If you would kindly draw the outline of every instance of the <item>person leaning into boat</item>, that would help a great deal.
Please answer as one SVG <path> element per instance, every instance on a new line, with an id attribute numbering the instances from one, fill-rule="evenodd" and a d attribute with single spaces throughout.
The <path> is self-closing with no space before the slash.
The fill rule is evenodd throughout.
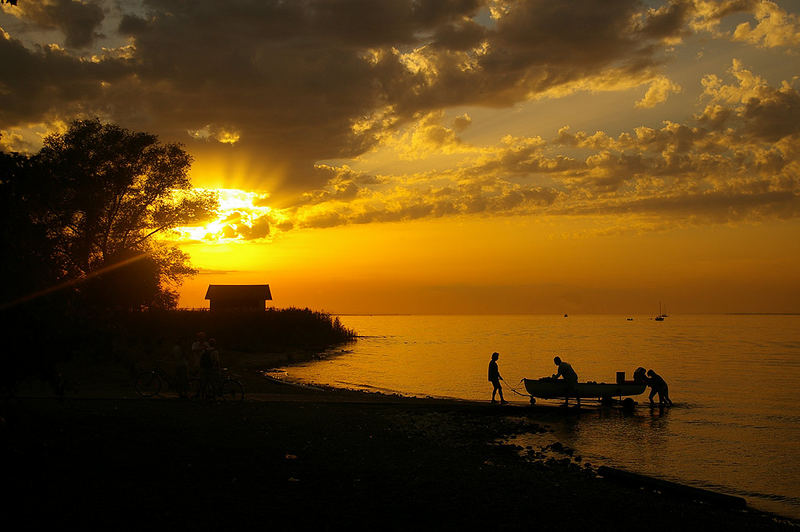
<path id="1" fill-rule="evenodd" d="M 566 384 L 566 394 L 565 398 L 568 404 L 569 392 L 575 391 L 578 378 L 577 374 L 570 364 L 561 360 L 559 356 L 554 357 L 554 362 L 558 369 L 557 373 L 552 376 L 553 379 L 563 378 Z M 576 398 L 580 407 L 580 398 L 576 393 Z"/>
<path id="2" fill-rule="evenodd" d="M 500 398 L 500 404 L 505 404 L 508 402 L 504 400 L 502 388 L 499 381 L 504 379 L 500 375 L 497 360 L 499 357 L 499 353 L 494 352 L 491 357 L 488 369 L 488 379 L 494 386 L 492 394 L 492 398 L 491 402 L 495 404 L 495 397 L 498 391 L 499 392 Z"/>
<path id="3" fill-rule="evenodd" d="M 647 384 L 652 388 L 649 397 L 651 405 L 654 404 L 653 398 L 657 393 L 659 397 L 659 404 L 661 405 L 672 406 L 672 402 L 668 394 L 668 386 L 665 380 L 651 369 L 647 370 Z"/>
<path id="4" fill-rule="evenodd" d="M 578 377 L 576 373 L 570 364 L 561 360 L 559 356 L 554 357 L 554 362 L 558 368 L 558 372 L 552 376 L 555 380 L 559 377 L 563 377 L 565 381 L 573 385 L 578 382 Z"/>

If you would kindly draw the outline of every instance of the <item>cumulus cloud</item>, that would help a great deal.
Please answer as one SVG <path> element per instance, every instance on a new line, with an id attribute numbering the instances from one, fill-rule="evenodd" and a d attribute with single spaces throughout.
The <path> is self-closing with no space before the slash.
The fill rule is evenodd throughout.
<path id="1" fill-rule="evenodd" d="M 767 0 L 671 0 L 645 4 L 639 0 L 554 2 L 550 0 L 313 0 L 298 2 L 244 0 L 222 6 L 217 1 L 147 0 L 118 3 L 69 0 L 48 0 L 3 10 L 28 25 L 62 31 L 66 45 L 32 44 L 33 29 L 22 38 L 0 31 L 1 140 L 6 147 L 32 148 L 43 125 L 95 114 L 122 125 L 159 134 L 163 140 L 184 142 L 198 160 L 247 161 L 251 184 L 269 183 L 273 197 L 235 206 L 236 215 L 196 238 L 270 238 L 277 232 L 295 228 L 483 213 L 500 214 L 663 210 L 678 213 L 677 204 L 714 206 L 742 194 L 741 208 L 726 211 L 731 217 L 759 212 L 757 205 L 793 204 L 797 194 L 797 142 L 800 104 L 795 80 L 774 87 L 737 61 L 727 74 L 703 78 L 703 109 L 694 120 L 641 126 L 622 133 L 560 129 L 549 139 L 517 133 L 480 147 L 465 141 L 473 132 L 473 111 L 455 118 L 446 111 L 467 106 L 502 107 L 580 92 L 619 91 L 641 87 L 645 94 L 634 104 L 641 109 L 655 107 L 683 89 L 665 73 L 672 49 L 694 31 L 759 47 L 796 47 L 798 19 Z M 358 157 L 380 147 L 405 160 L 417 162 L 439 155 L 459 156 L 458 166 L 445 171 L 386 175 L 355 170 Z M 98 37 L 105 6 L 120 14 L 112 46 Z M 732 29 L 733 16 L 750 20 Z M 95 45 L 91 56 L 74 49 Z"/>
<path id="2" fill-rule="evenodd" d="M 0 130 L 82 113 L 98 115 L 128 127 L 155 132 L 167 140 L 184 142 L 199 159 L 204 153 L 221 154 L 215 144 L 234 145 L 221 157 L 258 159 L 253 179 L 280 171 L 282 175 L 274 184 L 294 195 L 323 185 L 313 166 L 320 160 L 355 157 L 371 149 L 419 117 L 456 105 L 506 106 L 570 87 L 572 91 L 645 83 L 657 76 L 663 42 L 684 32 L 685 6 L 668 4 L 664 9 L 646 9 L 636 0 L 581 0 L 577 2 L 468 0 L 392 0 L 376 2 L 356 0 L 244 1 L 222 7 L 215 1 L 145 0 L 114 5 L 123 11 L 114 38 L 126 44 L 103 50 L 89 60 L 52 47 L 27 48 L 12 37 L 1 40 L 4 71 L 0 77 L 5 92 L 12 95 L 0 113 Z M 56 24 L 66 33 L 69 47 L 90 44 L 102 20 L 101 4 L 71 0 L 52 0 L 31 4 L 25 16 L 41 25 Z M 464 120 L 419 131 L 427 146 L 437 142 L 446 149 L 457 148 L 457 135 L 466 124 Z M 480 15 L 490 7 L 495 19 L 488 24 Z"/>
<path id="3" fill-rule="evenodd" d="M 319 163 L 315 168 L 319 176 L 326 176 L 326 183 L 323 188 L 305 193 L 297 199 L 296 205 L 310 205 L 328 202 L 348 202 L 356 198 L 365 186 L 381 184 L 382 180 L 375 176 L 354 171 L 348 166 L 336 167 Z"/>
<path id="4" fill-rule="evenodd" d="M 705 31 L 717 37 L 744 42 L 765 48 L 784 47 L 796 47 L 800 42 L 800 17 L 785 10 L 772 0 L 694 0 L 692 8 L 690 27 L 696 31 Z M 747 13 L 754 20 L 739 23 L 733 31 L 725 31 L 720 29 L 721 24 L 727 16 Z"/>
<path id="5" fill-rule="evenodd" d="M 800 45 L 800 17 L 786 12 L 772 1 L 764 0 L 755 5 L 754 16 L 757 24 L 753 25 L 749 22 L 744 22 L 738 25 L 731 36 L 733 40 L 746 42 L 767 48 L 778 47 L 788 47 Z"/>
<path id="6" fill-rule="evenodd" d="M 666 101 L 670 93 L 676 93 L 682 90 L 681 86 L 673 82 L 664 76 L 658 76 L 652 80 L 645 94 L 642 99 L 636 102 L 635 106 L 638 108 L 651 108 Z"/>
<path id="7" fill-rule="evenodd" d="M 660 223 L 717 223 L 768 218 L 800 216 L 800 130 L 796 114 L 800 92 L 786 82 L 776 89 L 735 62 L 726 79 L 709 76 L 706 81 L 706 110 L 689 123 L 664 122 L 659 128 L 641 126 L 614 136 L 603 131 L 585 132 L 563 127 L 551 138 L 506 136 L 496 145 L 473 150 L 469 161 L 447 171 L 391 176 L 357 182 L 351 169 L 330 167 L 330 183 L 283 213 L 294 221 L 296 227 L 329 227 L 338 225 L 475 214 L 506 215 L 530 214 L 549 215 L 630 215 L 650 217 L 653 228 Z M 712 108 L 717 118 L 708 118 Z M 348 200 L 339 200 L 345 191 Z"/>
<path id="8" fill-rule="evenodd" d="M 375 175 L 355 170 L 347 165 L 317 164 L 316 171 L 326 184 L 299 197 L 293 204 L 274 210 L 257 205 L 269 200 L 254 196 L 247 202 L 222 202 L 231 206 L 211 233 L 205 228 L 207 239 L 258 239 L 299 228 L 326 228 L 351 224 L 394 222 L 440 217 L 537 215 L 542 216 L 608 216 L 654 230 L 659 227 L 703 223 L 724 223 L 800 216 L 800 133 L 795 115 L 800 92 L 786 83 L 775 89 L 736 62 L 723 78 L 708 78 L 704 95 L 708 107 L 689 123 L 665 121 L 658 127 L 640 126 L 613 136 L 604 131 L 573 131 L 565 125 L 550 138 L 504 136 L 497 144 L 465 151 L 468 158 L 457 167 L 444 170 L 391 175 Z M 728 117 L 723 121 L 708 117 L 711 107 L 716 116 Z M 605 230 L 617 231 L 611 224 Z"/>
<path id="9" fill-rule="evenodd" d="M 732 121 L 744 122 L 739 126 L 743 135 L 754 136 L 767 141 L 775 141 L 790 135 L 800 132 L 800 97 L 796 82 L 783 81 L 780 87 L 776 88 L 769 85 L 766 80 L 744 67 L 740 61 L 734 59 L 729 71 L 735 80 L 735 83 L 727 83 L 717 75 L 709 75 L 703 78 L 704 96 L 708 99 L 708 103 L 699 118 L 703 122 L 707 123 L 718 129 L 730 126 Z"/>
<path id="10" fill-rule="evenodd" d="M 472 119 L 469 114 L 465 113 L 454 119 L 453 124 L 453 130 L 457 133 L 461 132 L 468 128 L 472 124 Z"/>
<path id="11" fill-rule="evenodd" d="M 401 159 L 413 160 L 426 158 L 433 154 L 449 154 L 462 153 L 474 151 L 473 147 L 464 144 L 458 136 L 458 132 L 468 127 L 471 121 L 468 115 L 463 115 L 455 119 L 452 127 L 443 126 L 444 111 L 436 111 L 417 117 L 416 121 L 398 135 L 384 137 L 383 146 L 394 148 Z"/>

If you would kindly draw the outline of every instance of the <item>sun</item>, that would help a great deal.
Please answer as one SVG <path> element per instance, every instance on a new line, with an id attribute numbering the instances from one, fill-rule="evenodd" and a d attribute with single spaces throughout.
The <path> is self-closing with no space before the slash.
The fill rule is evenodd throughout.
<path id="1" fill-rule="evenodd" d="M 214 192 L 219 197 L 219 208 L 217 212 L 217 218 L 201 226 L 189 226 L 179 227 L 175 229 L 177 239 L 183 241 L 195 241 L 227 243 L 234 241 L 263 239 L 269 237 L 272 227 L 288 221 L 288 216 L 265 204 L 269 201 L 269 194 L 236 189 L 222 188 L 211 189 L 207 188 L 197 188 L 196 190 L 206 192 Z"/>

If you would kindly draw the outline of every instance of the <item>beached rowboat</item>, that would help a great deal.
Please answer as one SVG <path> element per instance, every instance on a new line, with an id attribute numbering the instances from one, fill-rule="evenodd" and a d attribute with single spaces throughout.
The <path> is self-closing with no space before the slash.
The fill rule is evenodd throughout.
<path id="1" fill-rule="evenodd" d="M 587 398 L 608 399 L 623 396 L 639 395 L 645 391 L 646 384 L 633 381 L 625 381 L 618 383 L 598 383 L 594 382 L 576 383 L 573 389 L 568 390 L 566 380 L 557 380 L 547 377 L 537 380 L 523 379 L 525 388 L 532 397 L 546 399 L 567 398 Z"/>

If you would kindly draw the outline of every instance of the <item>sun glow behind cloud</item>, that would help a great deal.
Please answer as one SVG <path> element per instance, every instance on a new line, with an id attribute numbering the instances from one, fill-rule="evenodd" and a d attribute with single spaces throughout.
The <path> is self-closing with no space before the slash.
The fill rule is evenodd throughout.
<path id="1" fill-rule="evenodd" d="M 273 224 L 280 225 L 286 221 L 286 216 L 266 205 L 269 195 L 260 193 L 235 189 L 196 189 L 215 192 L 219 198 L 219 208 L 217 218 L 205 225 L 192 227 L 178 227 L 173 236 L 177 241 L 196 241 L 228 243 L 233 241 L 263 239 L 269 237 Z"/>

